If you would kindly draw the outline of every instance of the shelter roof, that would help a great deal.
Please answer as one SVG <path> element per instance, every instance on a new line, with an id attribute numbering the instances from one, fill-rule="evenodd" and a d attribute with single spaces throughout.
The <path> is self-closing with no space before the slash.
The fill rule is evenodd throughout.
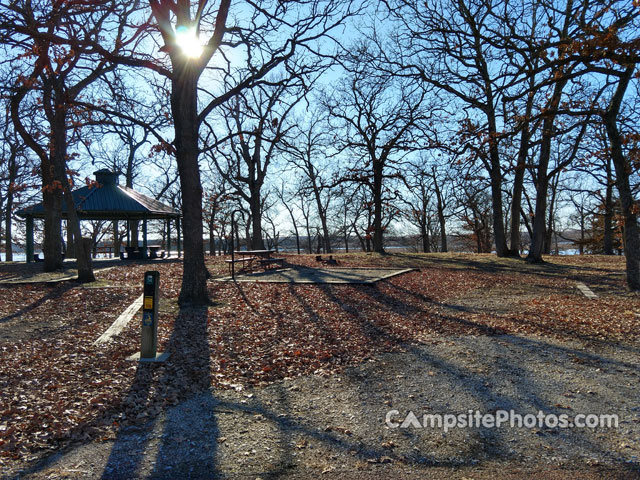
<path id="1" fill-rule="evenodd" d="M 96 182 L 87 186 L 74 190 L 72 194 L 79 218 L 84 220 L 119 219 L 157 219 L 176 218 L 181 215 L 177 210 L 130 188 L 118 185 L 118 175 L 108 170 L 104 169 L 94 172 Z M 43 219 L 45 211 L 42 202 L 21 210 L 16 213 L 24 218 L 30 216 Z M 62 217 L 67 219 L 67 208 L 63 201 Z"/>

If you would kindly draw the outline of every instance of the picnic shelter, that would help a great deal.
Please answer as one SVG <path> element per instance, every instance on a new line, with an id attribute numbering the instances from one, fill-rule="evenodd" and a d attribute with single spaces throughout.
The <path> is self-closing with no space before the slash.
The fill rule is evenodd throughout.
<path id="1" fill-rule="evenodd" d="M 131 245 L 130 221 L 142 221 L 142 251 L 146 255 L 148 245 L 147 230 L 147 220 L 164 220 L 167 234 L 167 251 L 171 250 L 171 222 L 175 222 L 177 234 L 177 247 L 180 256 L 181 246 L 180 223 L 180 212 L 172 207 L 165 205 L 157 200 L 118 183 L 118 174 L 106 169 L 102 169 L 94 172 L 95 182 L 72 191 L 72 195 L 79 220 L 112 220 L 117 231 L 117 221 L 123 220 L 127 223 L 127 246 Z M 42 202 L 21 210 L 16 213 L 26 220 L 26 262 L 34 262 L 34 219 L 43 219 L 45 212 Z M 66 204 L 62 205 L 62 218 L 68 220 L 68 215 Z"/>

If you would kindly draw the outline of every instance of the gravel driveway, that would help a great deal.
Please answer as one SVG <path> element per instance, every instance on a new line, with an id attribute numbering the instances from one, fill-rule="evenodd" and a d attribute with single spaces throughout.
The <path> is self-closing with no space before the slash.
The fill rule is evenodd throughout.
<path id="1" fill-rule="evenodd" d="M 282 381 L 266 387 L 204 392 L 173 408 L 145 426 L 121 430 L 116 437 L 80 446 L 58 455 L 24 473 L 20 478 L 265 478 L 496 478 L 520 478 L 527 476 L 550 478 L 640 478 L 640 350 L 637 346 L 558 341 L 540 337 L 486 336 L 435 337 L 424 345 L 407 347 L 407 352 L 382 354 L 337 375 L 318 374 Z M 574 416 L 578 414 L 617 414 L 618 428 L 577 429 L 541 428 L 454 428 L 446 432 L 441 428 L 390 428 L 384 420 L 390 410 L 398 411 L 389 418 L 401 422 L 410 410 L 421 420 L 423 414 L 465 414 L 470 410 L 488 414 L 502 409 L 522 415 L 538 413 Z"/>

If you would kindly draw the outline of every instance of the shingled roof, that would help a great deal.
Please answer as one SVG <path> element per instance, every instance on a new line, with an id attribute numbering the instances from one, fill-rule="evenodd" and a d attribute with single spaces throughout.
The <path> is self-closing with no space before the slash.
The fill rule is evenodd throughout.
<path id="1" fill-rule="evenodd" d="M 177 210 L 130 188 L 118 185 L 117 174 L 105 169 L 94 172 L 96 183 L 73 191 L 72 194 L 79 218 L 84 220 L 111 219 L 133 219 L 176 218 L 181 215 Z M 16 213 L 22 217 L 44 218 L 44 205 L 40 203 L 30 207 L 24 208 Z M 67 218 L 67 208 L 63 201 L 62 217 Z"/>

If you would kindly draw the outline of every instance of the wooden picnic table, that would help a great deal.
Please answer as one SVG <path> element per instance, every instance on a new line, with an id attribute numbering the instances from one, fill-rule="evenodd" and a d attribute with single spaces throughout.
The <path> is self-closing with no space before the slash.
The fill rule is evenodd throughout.
<path id="1" fill-rule="evenodd" d="M 234 263 L 242 263 L 241 271 L 249 271 L 255 269 L 256 265 L 266 269 L 273 266 L 284 266 L 285 258 L 273 258 L 271 255 L 276 251 L 272 250 L 261 249 L 259 250 L 249 250 L 233 251 L 234 255 L 240 255 L 232 260 L 231 259 L 225 260 L 229 265 L 230 274 L 232 273 Z"/>
<path id="2" fill-rule="evenodd" d="M 163 258 L 164 256 L 164 252 L 160 250 L 162 249 L 161 245 L 149 245 L 148 247 L 149 253 L 148 258 L 153 259 L 159 258 Z"/>

